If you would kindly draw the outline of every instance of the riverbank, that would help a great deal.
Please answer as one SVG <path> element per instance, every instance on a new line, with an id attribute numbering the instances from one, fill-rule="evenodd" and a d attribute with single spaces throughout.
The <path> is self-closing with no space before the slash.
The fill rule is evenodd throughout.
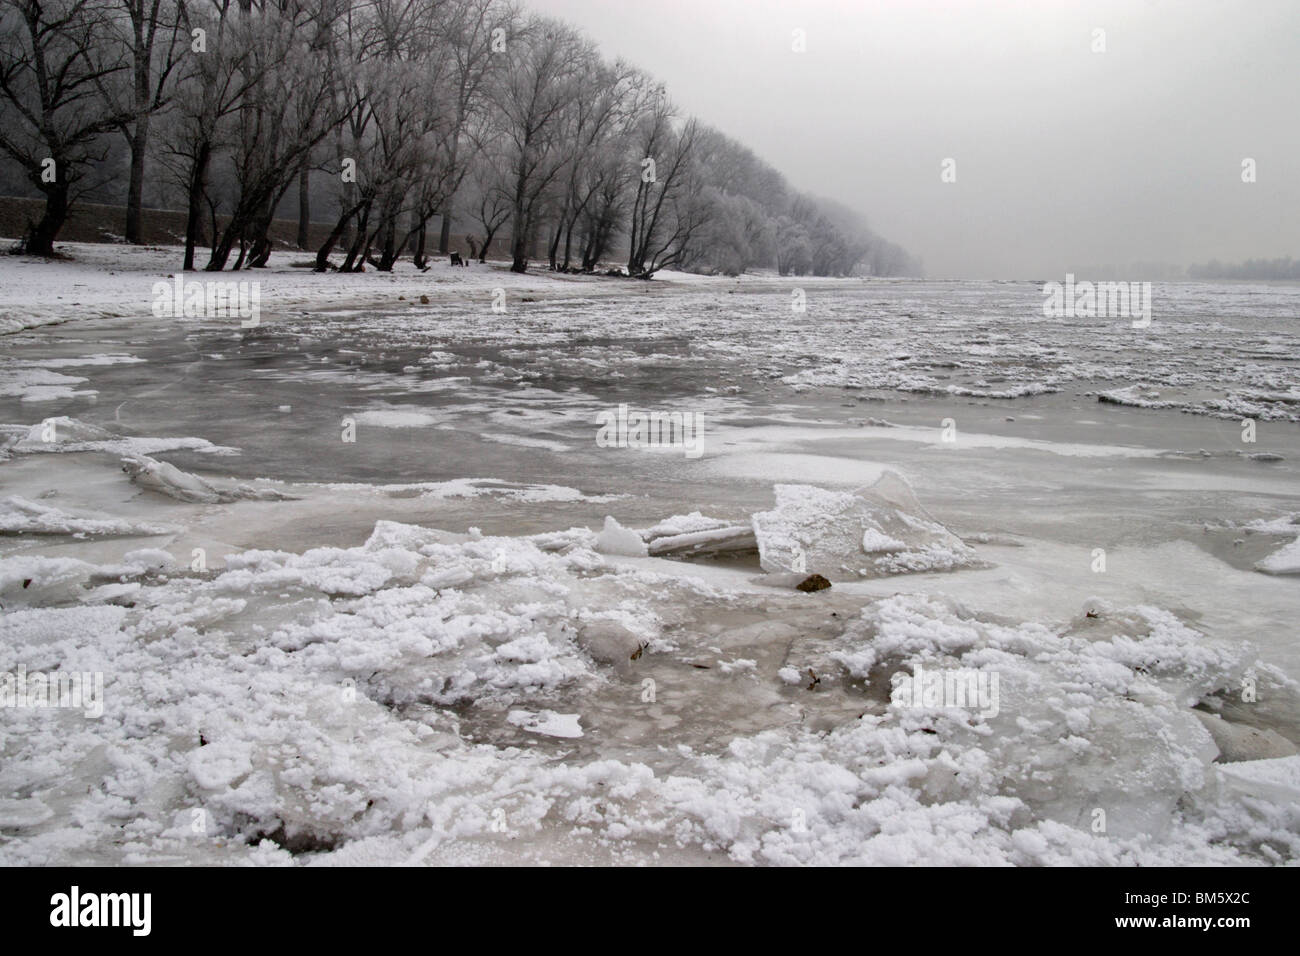
<path id="1" fill-rule="evenodd" d="M 533 263 L 528 274 L 512 273 L 507 261 L 495 260 L 454 268 L 445 256 L 432 256 L 429 271 L 417 270 L 408 258 L 396 263 L 391 272 L 380 272 L 372 267 L 361 273 L 314 272 L 314 253 L 277 249 L 265 268 L 219 273 L 194 272 L 187 275 L 186 282 L 258 282 L 261 308 L 269 314 L 302 309 L 380 307 L 418 300 L 421 295 L 441 299 L 473 299 L 465 304 L 493 315 L 493 289 L 505 289 L 508 297 L 565 290 L 582 294 L 622 294 L 640 291 L 643 283 L 600 275 L 580 275 L 549 272 L 543 262 Z M 155 283 L 173 283 L 183 258 L 183 247 L 70 242 L 57 244 L 63 258 L 49 260 L 31 256 L 0 256 L 0 333 L 83 319 L 127 319 L 150 312 L 156 299 Z M 733 288 L 764 280 L 761 276 L 709 277 L 663 270 L 652 280 L 656 287 L 707 284 Z M 818 285 L 846 280 L 807 278 L 799 283 Z M 6 248 L 16 240 L 0 239 L 0 248 Z"/>

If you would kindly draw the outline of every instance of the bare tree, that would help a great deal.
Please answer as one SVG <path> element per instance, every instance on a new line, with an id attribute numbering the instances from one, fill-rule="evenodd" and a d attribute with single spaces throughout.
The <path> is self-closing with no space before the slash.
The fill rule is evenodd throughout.
<path id="1" fill-rule="evenodd" d="M 46 197 L 42 219 L 30 225 L 24 244 L 27 252 L 44 256 L 54 256 L 54 240 L 66 221 L 73 203 L 86 190 L 77 188 L 95 162 L 102 162 L 108 153 L 102 137 L 129 118 L 105 108 L 99 91 L 130 66 L 122 47 L 105 39 L 112 25 L 110 0 L 0 0 L 0 92 L 4 115 L 0 115 L 0 148 L 20 165 L 32 185 Z"/>
<path id="2" fill-rule="evenodd" d="M 548 190 L 561 174 L 567 160 L 560 137 L 563 110 L 577 93 L 578 64 L 582 63 L 586 42 L 571 28 L 554 20 L 532 17 L 518 35 L 510 37 L 511 65 L 497 76 L 492 99 L 497 108 L 510 175 L 512 271 L 523 272 L 527 269 L 530 241 L 541 222 L 539 215 Z"/>
<path id="3" fill-rule="evenodd" d="M 698 180 L 693 180 L 690 162 L 698 124 L 689 119 L 679 131 L 675 124 L 675 110 L 662 94 L 656 100 L 649 114 L 640 121 L 634 141 L 635 156 L 642 167 L 632 205 L 629 232 L 628 275 L 649 278 L 657 270 L 681 262 L 690 241 L 702 224 L 702 208 L 697 200 Z"/>
<path id="4" fill-rule="evenodd" d="M 124 118 L 118 128 L 126 140 L 130 154 L 124 235 L 127 241 L 138 244 L 142 241 L 141 219 L 146 162 L 152 121 L 169 97 L 176 69 L 189 44 L 189 37 L 182 32 L 181 10 L 176 0 L 114 0 L 113 26 L 130 58 L 130 66 L 123 83 L 101 83 L 101 89 L 111 114 Z"/>
<path id="5" fill-rule="evenodd" d="M 317 270 L 324 270 L 335 245 L 349 230 L 352 236 L 340 271 L 360 271 L 371 261 L 380 270 L 390 270 L 412 239 L 417 240 L 416 262 L 423 264 L 425 225 L 455 187 L 449 182 L 454 168 L 448 159 L 455 138 L 453 110 L 449 109 L 447 89 L 454 66 L 449 46 L 442 39 L 446 9 L 427 0 L 381 0 L 360 12 L 349 12 L 340 45 L 342 54 L 335 96 L 344 120 L 336 135 L 340 215 L 329 237 L 317 252 Z M 373 249 L 378 248 L 378 259 L 370 258 Z"/>
<path id="6" fill-rule="evenodd" d="M 192 269 L 202 233 L 209 233 L 209 270 L 263 266 L 271 254 L 274 216 L 295 185 L 298 247 L 309 243 L 314 174 L 320 170 L 337 182 L 337 219 L 315 256 L 318 270 L 326 270 L 337 247 L 345 252 L 340 270 L 390 269 L 409 249 L 417 266 L 426 267 L 432 217 L 442 216 L 437 248 L 447 252 L 456 203 L 483 226 L 482 260 L 498 234 L 509 233 L 512 270 L 526 271 L 530 257 L 545 256 L 553 270 L 594 270 L 625 237 L 627 273 L 647 279 L 666 267 L 737 273 L 756 267 L 830 275 L 914 268 L 906 253 L 872 233 L 862 218 L 833 203 L 793 191 L 780 173 L 741 144 L 676 113 L 661 83 L 619 62 L 610 63 L 577 31 L 548 17 L 523 17 L 513 0 L 0 0 L 0 148 L 47 199 L 43 217 L 28 230 L 28 248 L 49 255 L 72 201 L 113 173 L 109 160 L 114 131 L 124 136 L 131 159 L 126 191 L 126 236 L 139 242 L 147 163 L 157 158 L 186 199 L 185 269 Z"/>
<path id="7" fill-rule="evenodd" d="M 315 147 L 335 125 L 329 94 L 333 83 L 329 57 L 323 55 L 335 12 L 333 0 L 320 0 L 316 4 L 300 3 L 281 9 L 270 5 L 243 15 L 248 18 L 246 71 L 250 82 L 235 112 L 234 137 L 230 152 L 237 192 L 228 223 L 214 244 L 206 270 L 223 270 L 237 242 L 241 248 L 233 268 L 264 264 L 270 251 L 269 230 L 276 206 Z"/>
<path id="8" fill-rule="evenodd" d="M 511 174 L 507 158 L 497 139 L 488 137 L 477 139 L 478 159 L 469 178 L 470 190 L 474 200 L 469 204 L 473 217 L 483 228 L 483 240 L 479 255 L 479 262 L 485 262 L 495 235 L 509 220 L 514 211 L 514 203 L 510 188 Z"/>
<path id="9" fill-rule="evenodd" d="M 608 143 L 591 164 L 592 195 L 583 210 L 581 224 L 583 239 L 581 255 L 582 269 L 586 272 L 593 271 L 601 261 L 629 211 L 629 195 L 637 168 L 627 161 L 628 152 L 621 140 Z"/>
<path id="10" fill-rule="evenodd" d="M 595 49 L 586 51 L 587 57 L 574 101 L 567 111 L 565 136 L 567 159 L 559 217 L 549 251 L 550 268 L 568 270 L 572 262 L 574 229 L 608 181 L 609 167 L 601 159 L 626 148 L 626 134 L 641 105 L 644 76 L 621 62 L 608 66 L 602 63 Z M 558 261 L 561 239 L 563 243 L 563 261 Z"/>
<path id="11" fill-rule="evenodd" d="M 452 100 L 453 126 L 447 145 L 446 160 L 449 170 L 445 184 L 450 190 L 437 208 L 442 214 L 438 250 L 443 255 L 448 253 L 453 214 L 453 200 L 468 170 L 468 160 L 472 159 L 473 138 L 466 136 L 467 126 L 482 106 L 484 89 L 492 70 L 508 68 L 507 50 L 497 49 L 509 34 L 517 31 L 520 15 L 518 5 L 497 0 L 457 0 L 443 19 L 445 28 L 440 37 L 454 57 L 454 79 Z"/>

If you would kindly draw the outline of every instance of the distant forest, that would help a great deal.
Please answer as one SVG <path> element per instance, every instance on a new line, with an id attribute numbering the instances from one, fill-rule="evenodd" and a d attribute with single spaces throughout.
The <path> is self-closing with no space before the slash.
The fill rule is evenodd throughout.
<path id="1" fill-rule="evenodd" d="M 310 222 L 329 223 L 329 237 L 313 249 L 317 269 L 388 270 L 406 256 L 422 267 L 434 251 L 447 252 L 452 222 L 465 229 L 476 253 L 507 237 L 513 270 L 523 272 L 537 259 L 551 269 L 590 272 L 616 264 L 620 272 L 645 278 L 667 268 L 733 275 L 759 267 L 790 275 L 919 275 L 921 265 L 902 248 L 872 233 L 861 216 L 843 205 L 793 189 L 783 175 L 740 143 L 676 108 L 662 83 L 630 63 L 608 61 L 580 31 L 499 0 L 0 0 L 0 192 L 44 198 L 44 211 L 22 240 L 26 253 L 49 255 L 75 201 L 120 202 L 126 242 L 140 242 L 144 201 L 186 212 L 184 268 L 235 269 L 263 266 L 273 250 L 269 230 L 275 217 L 298 219 L 298 244 L 307 249 Z"/>
<path id="2" fill-rule="evenodd" d="M 1300 279 L 1300 261 L 1287 257 L 1268 260 L 1260 259 L 1250 259 L 1240 263 L 1221 263 L 1217 259 L 1201 265 L 1193 265 L 1188 268 L 1188 277 L 1195 279 L 1247 279 L 1270 280 Z"/>

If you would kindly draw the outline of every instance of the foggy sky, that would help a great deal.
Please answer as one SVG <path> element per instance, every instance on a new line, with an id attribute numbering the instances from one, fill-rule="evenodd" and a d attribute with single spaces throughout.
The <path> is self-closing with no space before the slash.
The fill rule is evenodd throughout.
<path id="1" fill-rule="evenodd" d="M 562 18 L 582 28 L 609 58 L 621 56 L 661 78 L 680 106 L 749 146 L 801 188 L 837 199 L 865 213 L 874 229 L 922 258 L 931 277 L 1049 278 L 1110 264 L 1300 257 L 1300 3 L 1293 0 L 1165 0 L 1079 3 L 838 0 L 525 0 L 528 9 Z M 1257 183 L 1243 184 L 1241 163 L 1247 156 L 1257 161 Z M 956 159 L 957 182 L 940 182 L 941 161 Z M 806 30 L 807 52 L 792 52 L 792 30 Z M 1092 53 L 1094 28 L 1105 29 L 1106 53 Z"/>

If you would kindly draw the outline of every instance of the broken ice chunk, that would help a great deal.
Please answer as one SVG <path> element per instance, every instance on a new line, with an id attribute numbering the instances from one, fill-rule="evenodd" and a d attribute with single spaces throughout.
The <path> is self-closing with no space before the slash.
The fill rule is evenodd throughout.
<path id="1" fill-rule="evenodd" d="M 1284 574 L 1300 574 L 1300 538 L 1298 538 L 1269 555 L 1255 564 L 1255 569 L 1266 573 L 1279 575 Z"/>
<path id="2" fill-rule="evenodd" d="M 272 501 L 297 500 L 293 496 L 270 489 L 261 489 L 245 484 L 238 485 L 232 490 L 220 489 L 200 476 L 184 471 L 169 463 L 141 454 L 134 454 L 122 458 L 123 469 L 133 483 L 152 491 L 189 503 L 228 503 L 239 500 L 257 500 Z"/>
<path id="3" fill-rule="evenodd" d="M 874 528 L 868 528 L 863 532 L 862 543 L 862 550 L 866 553 L 894 552 L 907 550 L 907 545 L 903 542 L 889 536 Z"/>
<path id="4" fill-rule="evenodd" d="M 629 556 L 647 556 L 647 546 L 638 533 L 621 525 L 612 516 L 606 516 L 603 529 L 596 537 L 594 549 L 603 554 Z"/>
<path id="5" fill-rule="evenodd" d="M 714 554 L 712 553 L 755 551 L 756 545 L 753 528 L 749 526 L 737 525 L 654 538 L 649 545 L 650 555 L 661 555 Z"/>
<path id="6" fill-rule="evenodd" d="M 753 515 L 752 521 L 763 569 L 770 573 L 818 573 L 833 581 L 920 571 L 948 570 L 974 563 L 973 550 L 924 511 L 904 479 L 888 471 L 873 485 L 849 494 L 806 485 L 775 485 L 776 508 Z"/>
<path id="7" fill-rule="evenodd" d="M 1276 758 L 1244 761 L 1219 766 L 1219 778 L 1231 792 L 1257 799 L 1267 800 L 1284 805 L 1300 803 L 1300 755 Z"/>
<path id="8" fill-rule="evenodd" d="M 159 461 L 143 455 L 123 457 L 123 470 L 129 475 L 132 482 L 145 488 L 185 502 L 200 503 L 214 503 L 220 501 L 222 496 L 218 490 L 203 478 L 184 471 L 167 462 Z"/>
<path id="9" fill-rule="evenodd" d="M 536 713 L 523 710 L 511 710 L 507 716 L 508 723 L 529 732 L 550 736 L 568 738 L 579 738 L 584 735 L 579 722 L 581 714 L 558 714 L 547 709 Z"/>
<path id="10" fill-rule="evenodd" d="M 127 536 L 168 534 L 179 530 L 172 526 L 114 518 L 74 515 L 58 508 L 16 496 L 0 499 L 0 534 L 38 534 L 49 535 L 108 536 L 123 535 Z"/>

